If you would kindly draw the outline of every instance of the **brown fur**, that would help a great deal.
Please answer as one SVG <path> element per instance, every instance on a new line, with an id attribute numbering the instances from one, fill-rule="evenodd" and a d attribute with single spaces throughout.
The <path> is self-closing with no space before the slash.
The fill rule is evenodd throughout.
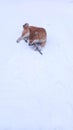
<path id="1" fill-rule="evenodd" d="M 37 43 L 37 40 L 39 42 L 41 47 L 45 46 L 46 42 L 47 36 L 46 30 L 43 28 L 33 26 L 29 26 L 29 24 L 27 23 L 23 25 L 23 31 L 21 37 L 20 36 L 17 40 L 18 43 L 19 41 L 24 39 L 25 41 L 25 39 L 29 40 L 29 44 L 32 45 L 34 43 L 38 44 Z M 26 34 L 29 33 L 29 34 L 27 37 Z"/>

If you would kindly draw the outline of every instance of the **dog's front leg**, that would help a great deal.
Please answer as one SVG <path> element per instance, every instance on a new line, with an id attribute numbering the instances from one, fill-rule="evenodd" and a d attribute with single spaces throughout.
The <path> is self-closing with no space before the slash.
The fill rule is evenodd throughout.
<path id="1" fill-rule="evenodd" d="M 21 37 L 23 36 L 19 37 L 16 41 L 18 43 L 25 38 Z"/>

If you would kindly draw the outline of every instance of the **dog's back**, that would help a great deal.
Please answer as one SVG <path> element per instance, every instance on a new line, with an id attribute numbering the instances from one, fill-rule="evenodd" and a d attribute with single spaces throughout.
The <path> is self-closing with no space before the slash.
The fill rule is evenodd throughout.
<path id="1" fill-rule="evenodd" d="M 29 26 L 30 33 L 29 38 L 29 43 L 32 44 L 35 42 L 37 42 L 41 43 L 41 45 L 44 43 L 46 43 L 47 35 L 46 30 L 43 28 L 31 26 Z"/>

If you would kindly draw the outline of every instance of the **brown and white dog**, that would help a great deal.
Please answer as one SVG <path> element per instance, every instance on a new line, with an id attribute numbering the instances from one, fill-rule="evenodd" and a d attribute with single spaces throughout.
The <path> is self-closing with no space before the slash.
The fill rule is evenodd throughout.
<path id="1" fill-rule="evenodd" d="M 44 47 L 46 43 L 47 35 L 46 30 L 43 28 L 33 26 L 29 26 L 28 22 L 27 24 L 26 22 L 23 26 L 23 28 L 22 35 L 17 39 L 17 43 L 18 43 L 22 40 L 26 40 L 24 41 L 28 42 L 29 45 L 34 45 L 36 47 L 41 46 L 39 47 Z"/>

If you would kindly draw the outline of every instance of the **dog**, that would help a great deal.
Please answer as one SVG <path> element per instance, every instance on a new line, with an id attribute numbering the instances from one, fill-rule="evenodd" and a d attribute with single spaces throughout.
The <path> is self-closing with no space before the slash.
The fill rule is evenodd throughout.
<path id="1" fill-rule="evenodd" d="M 24 41 L 27 42 L 29 46 L 34 46 L 35 50 L 38 50 L 39 52 L 39 47 L 41 47 L 41 48 L 45 46 L 47 38 L 47 34 L 45 29 L 43 28 L 38 27 L 34 26 L 29 26 L 28 22 L 27 24 L 26 22 L 23 26 L 23 30 L 21 35 L 17 40 L 16 42 L 18 43 L 22 40 L 26 40 Z"/>

